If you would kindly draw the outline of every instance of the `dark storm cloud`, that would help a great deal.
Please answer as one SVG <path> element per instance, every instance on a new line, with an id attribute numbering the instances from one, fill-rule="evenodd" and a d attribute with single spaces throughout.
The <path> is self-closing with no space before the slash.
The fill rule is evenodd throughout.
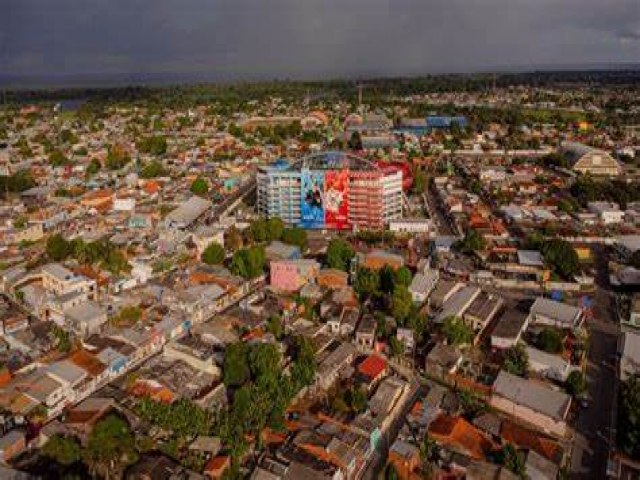
<path id="1" fill-rule="evenodd" d="M 640 0 L 234 0 L 9 0 L 0 19 L 0 74 L 34 74 L 204 72 L 227 78 L 414 74 L 452 70 L 464 71 L 497 67 L 632 62 L 640 62 Z"/>

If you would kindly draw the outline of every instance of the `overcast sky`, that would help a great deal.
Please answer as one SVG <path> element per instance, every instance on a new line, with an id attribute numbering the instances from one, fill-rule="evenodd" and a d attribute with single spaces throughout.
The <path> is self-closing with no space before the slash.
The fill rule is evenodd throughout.
<path id="1" fill-rule="evenodd" d="M 218 78 L 269 78 L 334 77 L 360 75 L 411 75 L 440 72 L 489 70 L 493 68 L 640 62 L 640 0 L 2 0 L 0 19 L 0 72 L 11 75 L 66 75 L 85 74 L 206 73 Z"/>

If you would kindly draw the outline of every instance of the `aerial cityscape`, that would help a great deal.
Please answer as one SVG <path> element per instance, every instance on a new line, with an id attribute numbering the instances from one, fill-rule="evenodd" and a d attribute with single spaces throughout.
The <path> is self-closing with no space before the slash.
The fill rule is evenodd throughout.
<path id="1" fill-rule="evenodd" d="M 377 0 L 363 13 L 347 0 L 341 17 L 327 6 L 282 1 L 272 10 L 259 3 L 246 8 L 223 3 L 215 20 L 186 0 L 181 11 L 160 0 L 144 22 L 135 16 L 143 2 L 116 9 L 87 2 L 66 25 L 67 1 L 54 8 L 30 0 L 9 7 L 0 24 L 0 151 L 0 480 L 56 479 L 209 480 L 491 480 L 640 479 L 640 65 L 640 9 L 624 0 L 606 12 L 590 0 L 557 9 L 548 32 L 539 27 L 540 15 L 552 12 L 519 4 L 505 12 L 505 22 L 484 35 L 474 28 L 435 51 L 398 46 L 413 38 L 416 48 L 432 34 L 407 35 L 423 21 L 440 34 L 480 8 L 457 0 L 436 8 L 442 18 L 414 5 L 415 16 L 391 13 Z M 512 27 L 531 37 L 530 49 L 514 38 Z M 372 38 L 387 20 L 390 14 L 386 42 Z M 360 26 L 346 26 L 341 19 L 358 17 Z"/>

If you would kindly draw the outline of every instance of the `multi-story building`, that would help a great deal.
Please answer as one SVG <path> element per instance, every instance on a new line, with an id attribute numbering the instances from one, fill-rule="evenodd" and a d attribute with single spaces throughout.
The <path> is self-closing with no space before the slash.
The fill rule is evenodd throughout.
<path id="1" fill-rule="evenodd" d="M 258 212 L 267 217 L 280 217 L 285 223 L 306 228 L 329 229 L 381 229 L 391 221 L 402 218 L 402 171 L 397 168 L 386 168 L 356 156 L 340 152 L 325 152 L 308 156 L 294 163 L 281 160 L 272 165 L 260 169 L 257 175 Z"/>

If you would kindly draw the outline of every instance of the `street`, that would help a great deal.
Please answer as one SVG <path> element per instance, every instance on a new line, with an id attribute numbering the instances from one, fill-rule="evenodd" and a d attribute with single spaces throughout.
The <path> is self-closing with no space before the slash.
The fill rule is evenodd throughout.
<path id="1" fill-rule="evenodd" d="M 571 478 L 589 479 L 606 477 L 606 469 L 610 442 L 615 440 L 611 427 L 615 414 L 614 410 L 617 387 L 615 354 L 617 350 L 617 340 L 619 328 L 617 318 L 613 310 L 613 293 L 607 290 L 606 269 L 606 253 L 600 249 L 594 249 L 597 269 L 597 280 L 598 287 L 595 293 L 593 308 L 593 318 L 588 320 L 587 326 L 590 334 L 590 343 L 587 368 L 588 393 L 591 400 L 590 406 L 580 411 L 575 427 L 575 435 L 571 463 Z"/>

